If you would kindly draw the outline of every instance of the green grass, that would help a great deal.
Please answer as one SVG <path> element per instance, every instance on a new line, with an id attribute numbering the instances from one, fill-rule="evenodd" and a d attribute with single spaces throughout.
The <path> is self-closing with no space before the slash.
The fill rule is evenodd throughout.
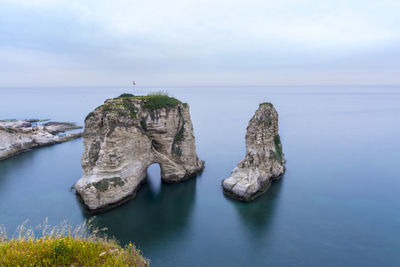
<path id="1" fill-rule="evenodd" d="M 158 91 L 149 94 L 146 96 L 133 96 L 135 95 L 125 93 L 116 98 L 114 98 L 115 100 L 122 99 L 122 100 L 133 99 L 145 100 L 143 107 L 152 111 L 162 108 L 170 107 L 174 107 L 179 104 L 185 104 L 173 97 L 169 96 L 167 92 L 163 91 Z"/>
<path id="2" fill-rule="evenodd" d="M 150 96 L 147 98 L 147 102 L 144 103 L 143 107 L 152 110 L 154 110 L 167 107 L 174 107 L 182 102 L 174 98 L 167 96 Z"/>
<path id="3" fill-rule="evenodd" d="M 179 104 L 186 106 L 187 104 L 182 102 L 175 98 L 168 95 L 168 93 L 164 91 L 160 91 L 151 93 L 146 96 L 136 96 L 132 94 L 125 93 L 111 100 L 123 100 L 116 102 L 107 102 L 99 107 L 97 108 L 104 112 L 114 112 L 122 116 L 128 113 L 134 120 L 137 116 L 137 111 L 134 105 L 129 101 L 134 99 L 143 100 L 142 108 L 152 111 L 162 108 L 171 108 L 176 106 Z M 86 116 L 85 120 L 87 120 L 95 115 L 95 112 L 91 112 Z M 147 127 L 143 127 L 144 130 Z"/>
<path id="4" fill-rule="evenodd" d="M 123 93 L 125 94 L 121 94 L 118 98 L 127 98 L 134 97 L 134 95 L 129 93 Z"/>
<path id="5" fill-rule="evenodd" d="M 43 228 L 44 233 L 39 237 L 35 237 L 32 228 L 24 228 L 24 224 L 20 227 L 18 236 L 9 239 L 6 237 L 5 232 L 0 230 L 0 266 L 141 266 L 149 266 L 149 262 L 141 254 L 140 250 L 136 249 L 132 243 L 124 247 L 120 246 L 117 241 L 111 239 L 98 237 L 93 232 L 93 228 L 91 228 L 92 234 L 87 234 L 87 225 L 80 226 L 74 229 L 66 224 L 60 226 Z"/>
<path id="6" fill-rule="evenodd" d="M 101 106 L 100 107 L 103 112 L 115 112 L 121 116 L 126 114 L 127 112 L 131 117 L 132 119 L 136 118 L 137 114 L 136 110 L 132 103 L 125 99 L 123 99 L 122 103 L 110 103 L 104 104 Z M 89 115 L 85 118 L 87 119 L 94 115 L 94 113 L 89 113 Z"/>
<path id="7" fill-rule="evenodd" d="M 22 240 L 14 239 L 0 242 L 0 265 L 3 266 L 148 266 L 147 262 L 143 259 L 139 252 L 132 246 L 124 248 L 120 247 L 117 243 L 108 241 L 94 240 L 87 240 L 79 238 L 65 237 L 58 237 L 56 237 Z"/>

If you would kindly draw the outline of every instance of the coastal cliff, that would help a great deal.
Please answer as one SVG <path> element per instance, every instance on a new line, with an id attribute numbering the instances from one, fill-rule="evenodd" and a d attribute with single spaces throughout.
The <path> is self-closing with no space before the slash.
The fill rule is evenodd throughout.
<path id="1" fill-rule="evenodd" d="M 160 164 L 162 181 L 170 183 L 181 181 L 194 175 L 202 170 L 204 166 L 203 162 L 197 157 L 192 125 L 188 105 L 166 95 L 133 96 L 129 94 L 124 94 L 119 97 L 105 101 L 104 105 L 97 108 L 86 117 L 84 135 L 84 151 L 82 158 L 83 177 L 75 185 L 75 189 L 90 210 L 99 210 L 111 205 L 119 203 L 125 199 L 134 195 L 146 177 L 146 170 L 151 164 L 156 163 Z"/>
<path id="2" fill-rule="evenodd" d="M 250 201 L 266 190 L 274 179 L 279 179 L 285 171 L 284 165 L 285 161 L 279 134 L 278 133 L 278 114 L 272 104 L 268 103 L 262 103 L 250 121 L 247 130 L 245 139 L 246 141 L 246 155 L 238 164 L 231 173 L 231 176 L 222 182 L 223 189 L 226 194 L 240 200 L 246 201 Z"/>
<path id="3" fill-rule="evenodd" d="M 48 122 L 37 126 L 38 120 L 13 120 L 11 121 L 0 121 L 0 160 L 3 160 L 29 149 L 44 146 L 65 142 L 82 136 L 82 132 L 66 133 L 68 134 L 61 135 L 59 134 L 70 130 L 83 128 L 72 123 L 62 122 Z"/>

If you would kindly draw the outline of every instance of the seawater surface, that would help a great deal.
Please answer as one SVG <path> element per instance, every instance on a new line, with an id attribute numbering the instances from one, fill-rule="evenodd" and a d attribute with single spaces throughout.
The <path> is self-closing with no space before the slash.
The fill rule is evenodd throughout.
<path id="1" fill-rule="evenodd" d="M 108 227 L 107 233 L 117 238 L 123 245 L 132 240 L 151 261 L 151 266 L 400 266 L 400 138 L 400 87 L 178 87 L 166 89 L 174 96 L 189 104 L 194 127 L 198 156 L 207 163 L 204 172 L 196 178 L 177 184 L 161 184 L 159 165 L 151 165 L 148 170 L 148 180 L 139 191 L 136 197 L 123 205 L 95 217 L 94 221 L 100 227 Z M 76 196 L 70 189 L 81 176 L 80 156 L 83 150 L 82 138 L 67 143 L 32 150 L 0 162 L 0 222 L 11 232 L 27 218 L 34 227 L 47 217 L 53 226 L 65 220 L 75 225 L 93 217 L 81 204 Z M 278 110 L 280 133 L 286 160 L 287 171 L 282 180 L 273 183 L 269 191 L 251 203 L 238 202 L 223 196 L 220 181 L 227 177 L 245 153 L 245 130 L 260 102 L 271 101 Z M 108 99 L 132 89 L 101 88 L 0 88 L 0 119 L 49 118 L 60 121 L 72 121 L 81 124 L 88 113 Z M 143 94 L 160 88 L 138 88 L 132 93 Z"/>

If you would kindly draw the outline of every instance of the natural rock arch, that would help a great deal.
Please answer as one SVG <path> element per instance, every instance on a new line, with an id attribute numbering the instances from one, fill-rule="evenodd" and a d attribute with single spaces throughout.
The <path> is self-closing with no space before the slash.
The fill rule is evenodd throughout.
<path id="1" fill-rule="evenodd" d="M 117 98 L 111 99 L 88 115 L 85 120 L 84 143 L 84 151 L 82 158 L 83 177 L 75 184 L 75 188 L 82 198 L 85 204 L 92 210 L 97 210 L 120 202 L 128 197 L 132 197 L 139 188 L 146 176 L 146 170 L 152 163 L 159 163 L 161 170 L 161 177 L 163 181 L 168 183 L 181 181 L 194 175 L 203 169 L 204 163 L 197 157 L 193 132 L 193 128 L 190 117 L 189 106 L 173 98 L 163 95 L 140 97 L 125 94 Z"/>

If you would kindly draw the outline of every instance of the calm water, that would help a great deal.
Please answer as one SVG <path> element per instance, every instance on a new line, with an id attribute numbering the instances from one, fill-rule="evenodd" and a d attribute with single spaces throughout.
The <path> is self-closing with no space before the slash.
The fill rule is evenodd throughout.
<path id="1" fill-rule="evenodd" d="M 113 210 L 96 216 L 96 224 L 109 228 L 108 232 L 125 244 L 132 239 L 154 266 L 400 266 L 400 119 L 400 88 L 389 87 L 194 87 L 190 88 L 167 88 L 171 94 L 190 104 L 198 154 L 207 163 L 204 172 L 196 178 L 174 185 L 161 184 L 159 165 L 152 165 L 148 171 L 149 180 L 140 190 L 135 199 Z M 76 225 L 91 217 L 69 188 L 81 177 L 80 157 L 83 149 L 80 139 L 70 142 L 27 152 L 0 163 L 0 222 L 13 232 L 17 225 L 28 219 L 36 226 L 47 216 L 51 225 L 66 220 Z M 287 172 L 282 180 L 274 183 L 267 193 L 252 203 L 240 203 L 224 197 L 220 184 L 244 155 L 245 147 L 244 137 L 247 123 L 262 101 L 271 101 L 278 110 L 280 121 L 280 133 L 287 162 Z M 85 115 L 108 98 L 114 97 L 125 91 L 113 88 L 60 88 L 48 89 L 0 88 L 0 118 L 45 118 L 82 123 Z M 145 93 L 155 88 L 139 88 L 136 93 Z"/>

